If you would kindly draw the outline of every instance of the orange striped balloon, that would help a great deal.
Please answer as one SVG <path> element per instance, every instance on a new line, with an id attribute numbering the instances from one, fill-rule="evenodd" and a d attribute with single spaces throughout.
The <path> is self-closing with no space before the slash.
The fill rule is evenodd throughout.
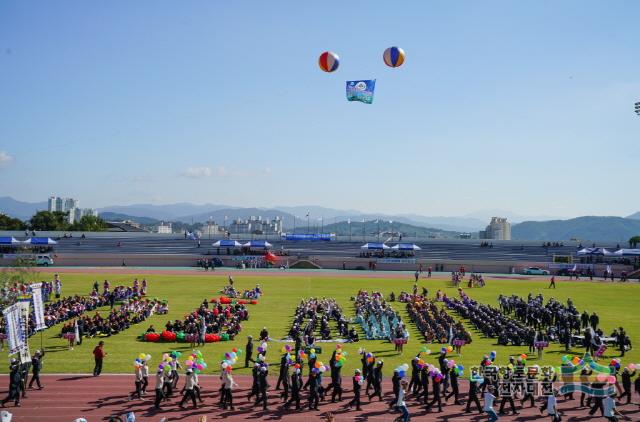
<path id="1" fill-rule="evenodd" d="M 386 49 L 383 54 L 383 59 L 386 65 L 393 67 L 397 67 L 401 66 L 404 62 L 405 58 L 405 54 L 402 48 L 393 46 Z"/>

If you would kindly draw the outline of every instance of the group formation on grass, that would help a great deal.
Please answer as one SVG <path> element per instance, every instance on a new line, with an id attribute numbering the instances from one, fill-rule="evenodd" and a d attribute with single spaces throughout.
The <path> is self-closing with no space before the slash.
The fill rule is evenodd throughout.
<path id="1" fill-rule="evenodd" d="M 383 381 L 384 360 L 365 347 L 359 349 L 360 368 L 349 374 L 352 386 L 343 386 L 342 371 L 349 355 L 341 343 L 387 339 L 401 354 L 410 334 L 393 302 L 405 304 L 409 318 L 429 344 L 438 344 L 435 354 L 426 345 L 409 361 L 394 367 L 389 408 L 399 410 L 406 419 L 410 409 L 421 404 L 427 411 L 444 409 L 450 399 L 466 411 L 493 414 L 493 399 L 500 399 L 499 413 L 504 413 L 508 407 L 515 415 L 519 412 L 515 401 L 532 406 L 541 398 L 542 407 L 555 420 L 559 419 L 558 400 L 574 400 L 573 393 L 580 393 L 580 401 L 593 414 L 599 411 L 614 415 L 615 397 L 632 399 L 632 381 L 638 365 L 630 362 L 625 368 L 620 358 L 609 359 L 607 365 L 600 362 L 607 357 L 607 342 L 619 348 L 622 357 L 632 344 L 623 328 L 619 327 L 606 336 L 595 313 L 580 312 L 569 298 L 565 304 L 551 298 L 545 301 L 542 295 L 524 297 L 499 295 L 497 307 L 472 300 L 461 287 L 457 289 L 458 297 L 451 297 L 439 290 L 431 299 L 425 287 L 420 295 L 415 284 L 412 293 L 391 294 L 387 299 L 381 292 L 360 290 L 352 298 L 354 314 L 348 317 L 335 298 L 304 298 L 296 308 L 287 337 L 283 341 L 271 338 L 266 327 L 260 332 L 257 347 L 250 335 L 244 351 L 234 347 L 221 356 L 217 368 L 220 374 L 219 407 L 234 410 L 234 391 L 238 388 L 232 372 L 244 359 L 244 367 L 252 367 L 252 385 L 247 397 L 254 405 L 267 409 L 277 401 L 286 409 L 319 409 L 324 401 L 341 402 L 346 398 L 345 406 L 359 410 L 364 406 L 362 393 L 370 400 L 384 400 Z M 142 352 L 134 360 L 135 397 L 142 398 L 147 392 L 151 377 L 155 377 L 155 409 L 168 405 L 180 386 L 179 379 L 184 376 L 178 407 L 184 407 L 189 402 L 196 408 L 203 400 L 199 375 L 207 370 L 204 354 L 197 347 L 206 343 L 232 340 L 242 331 L 242 322 L 248 319 L 250 305 L 256 305 L 263 294 L 261 286 L 238 292 L 231 277 L 222 291 L 222 296 L 206 300 L 181 320 L 170 320 L 159 333 L 152 324 L 139 339 L 151 342 L 189 342 L 194 352 L 184 357 L 177 351 L 162 355 L 153 375 L 152 356 Z M 146 298 L 147 283 L 134 280 L 133 286 L 113 286 L 106 280 L 100 292 L 97 281 L 89 296 L 62 297 L 45 305 L 47 327 L 66 321 L 62 336 L 68 339 L 70 347 L 85 337 L 115 335 L 155 314 L 168 312 L 168 302 Z M 580 356 L 563 355 L 558 367 L 529 365 L 525 353 L 497 362 L 497 352 L 493 351 L 482 357 L 477 365 L 466 369 L 451 356 L 473 341 L 472 336 L 461 320 L 454 319 L 453 313 L 472 324 L 483 336 L 496 339 L 499 345 L 529 346 L 529 354 L 538 353 L 539 357 L 552 341 L 564 344 L 568 350 L 574 345 L 582 345 L 586 351 Z M 10 395 L 2 402 L 14 400 L 18 403 L 27 386 L 29 366 L 12 362 Z M 273 371 L 267 360 L 267 351 L 280 342 L 285 342 Z M 34 354 L 32 383 L 40 385 L 39 374 L 44 352 Z M 326 364 L 319 359 L 323 347 L 333 351 Z M 111 308 L 105 316 L 87 314 L 106 305 Z M 465 400 L 460 388 L 461 376 L 469 382 Z M 51 288 L 61 297 L 61 281 L 57 277 Z M 270 383 L 271 376 L 277 378 L 274 395 Z M 640 394 L 639 376 L 635 381 L 636 390 Z M 94 375 L 100 375 L 101 363 L 94 371 Z"/>

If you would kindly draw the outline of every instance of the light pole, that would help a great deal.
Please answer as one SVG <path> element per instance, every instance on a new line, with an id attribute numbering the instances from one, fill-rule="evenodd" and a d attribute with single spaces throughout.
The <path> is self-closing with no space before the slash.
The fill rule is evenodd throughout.
<path id="1" fill-rule="evenodd" d="M 211 240 L 211 226 L 212 216 L 209 216 L 208 231 L 208 239 Z"/>
<path id="2" fill-rule="evenodd" d="M 307 234 L 310 234 L 310 215 L 308 212 L 306 216 L 307 220 Z"/>
<path id="3" fill-rule="evenodd" d="M 365 230 L 366 222 L 365 224 L 365 220 L 364 217 L 362 221 L 363 225 L 363 232 L 362 230 L 363 236 L 363 242 L 366 243 Z"/>
<path id="4" fill-rule="evenodd" d="M 224 218 L 224 223 L 225 237 L 228 237 L 227 219 L 227 215 L 225 215 Z"/>
<path id="5" fill-rule="evenodd" d="M 293 234 L 295 234 L 296 230 L 296 217 L 294 214 L 294 221 L 293 230 Z"/>
<path id="6" fill-rule="evenodd" d="M 350 218 L 349 217 L 348 221 L 349 235 L 349 240 L 351 243 L 352 239 L 351 222 Z"/>

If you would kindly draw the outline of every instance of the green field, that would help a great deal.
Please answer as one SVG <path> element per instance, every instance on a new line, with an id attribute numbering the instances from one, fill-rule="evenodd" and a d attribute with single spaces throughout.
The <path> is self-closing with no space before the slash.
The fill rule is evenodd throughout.
<path id="1" fill-rule="evenodd" d="M 413 284 L 412 275 L 407 275 L 407 279 L 361 278 L 332 277 L 331 273 L 312 273 L 285 277 L 277 273 L 267 276 L 248 273 L 234 276 L 236 288 L 241 291 L 260 282 L 265 292 L 258 305 L 249 305 L 250 319 L 243 324 L 243 330 L 234 342 L 211 343 L 201 348 L 211 372 L 217 368 L 216 362 L 222 354 L 234 347 L 244 348 L 246 336 L 250 334 L 256 337 L 263 326 L 267 326 L 272 337 L 282 338 L 288 330 L 294 309 L 303 297 L 336 297 L 348 318 L 354 316 L 350 299 L 360 289 L 383 292 L 386 297 L 390 292 L 410 291 Z M 155 315 L 145 322 L 117 335 L 105 339 L 107 356 L 103 370 L 108 373 L 128 373 L 133 371 L 132 362 L 139 353 L 144 352 L 152 355 L 152 366 L 156 365 L 162 353 L 172 350 L 189 351 L 188 343 L 147 343 L 138 341 L 136 337 L 152 323 L 159 331 L 169 319 L 178 319 L 198 307 L 205 298 L 217 297 L 221 288 L 228 282 L 223 272 L 213 275 L 195 274 L 186 276 L 164 275 L 145 276 L 149 282 L 148 296 L 169 299 L 170 315 Z M 640 340 L 639 308 L 640 286 L 635 284 L 588 282 L 558 282 L 557 290 L 546 290 L 547 281 L 497 280 L 489 278 L 485 288 L 466 289 L 467 293 L 476 300 L 497 306 L 496 298 L 500 294 L 526 296 L 530 292 L 534 294 L 543 293 L 545 300 L 552 296 L 564 302 L 570 296 L 578 310 L 596 311 L 600 316 L 601 326 L 607 335 L 615 327 L 622 325 L 634 343 Z M 67 350 L 67 341 L 58 337 L 62 324 L 44 331 L 44 345 L 47 351 L 44 361 L 43 373 L 91 373 L 93 366 L 92 350 L 99 339 L 87 339 L 72 351 Z M 400 363 L 407 363 L 425 343 L 413 324 L 409 323 L 403 303 L 395 303 L 410 329 L 411 337 L 402 355 L 396 353 L 392 344 L 381 341 L 363 341 L 342 346 L 350 353 L 345 368 L 349 371 L 359 366 L 358 348 L 363 347 L 384 359 L 388 374 Z M 497 363 L 505 363 L 509 356 L 528 352 L 528 347 L 504 347 L 495 345 L 495 339 L 482 338 L 479 333 L 472 331 L 473 343 L 463 348 L 463 356 L 453 358 L 466 366 L 477 364 L 483 354 L 495 349 L 498 354 Z M 143 278 L 132 271 L 131 275 L 111 274 L 66 274 L 62 271 L 63 295 L 88 294 L 94 281 L 110 280 L 112 285 L 130 285 L 134 277 Z M 450 295 L 456 295 L 455 289 L 449 286 L 448 280 L 435 278 L 420 281 L 420 285 L 426 285 L 432 296 L 438 288 Z M 530 357 L 529 363 L 559 364 L 565 349 L 553 344 L 546 352 L 542 362 Z M 282 344 L 270 343 L 267 361 L 278 364 Z M 640 362 L 640 352 L 636 349 L 627 353 L 622 363 Z M 324 363 L 328 361 L 333 344 L 325 344 L 325 352 L 319 357 Z M 40 347 L 40 333 L 29 339 L 32 351 Z M 429 348 L 436 352 L 442 346 L 434 344 Z M 250 373 L 246 369 L 236 368 L 237 373 Z M 619 353 L 610 349 L 610 357 L 617 357 Z M 573 351 L 581 354 L 582 348 Z"/>

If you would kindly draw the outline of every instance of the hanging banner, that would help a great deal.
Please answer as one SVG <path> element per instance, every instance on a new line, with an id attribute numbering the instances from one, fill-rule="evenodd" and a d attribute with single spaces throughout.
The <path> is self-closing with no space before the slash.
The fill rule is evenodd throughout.
<path id="1" fill-rule="evenodd" d="M 44 308 L 41 287 L 43 283 L 36 283 L 31 285 L 32 295 L 32 300 L 34 313 L 35 325 L 35 331 L 40 331 L 46 329 L 46 325 L 44 315 Z"/>
<path id="2" fill-rule="evenodd" d="M 372 104 L 374 95 L 375 85 L 376 79 L 370 80 L 346 81 L 346 95 L 348 101 L 357 101 L 362 102 L 368 104 Z"/>
<path id="3" fill-rule="evenodd" d="M 31 297 L 22 297 L 17 304 L 20 310 L 20 333 L 22 336 L 22 344 L 19 350 L 20 356 L 20 360 L 23 364 L 31 361 L 28 343 L 29 330 L 29 326 L 28 322 L 29 320 Z"/>
<path id="4" fill-rule="evenodd" d="M 9 354 L 14 354 L 20 351 L 24 346 L 24 341 L 26 337 L 22 334 L 21 317 L 20 319 L 21 308 L 19 303 L 7 307 L 3 310 L 3 314 L 6 325 L 6 332 L 9 349 Z"/>
<path id="5" fill-rule="evenodd" d="M 315 234 L 283 234 L 282 237 L 284 240 L 291 241 L 331 241 L 335 235 L 331 233 L 332 234 L 326 234 L 319 233 Z"/>

